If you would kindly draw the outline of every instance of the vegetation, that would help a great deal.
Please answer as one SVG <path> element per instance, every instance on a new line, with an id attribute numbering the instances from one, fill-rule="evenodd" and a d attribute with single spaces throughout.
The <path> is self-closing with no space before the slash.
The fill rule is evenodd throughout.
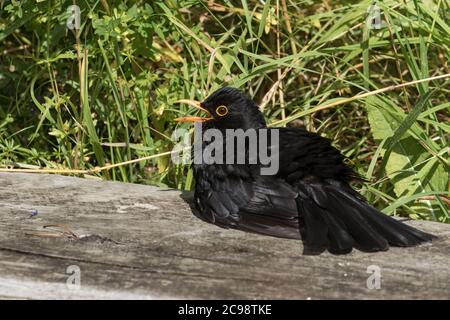
<path id="1" fill-rule="evenodd" d="M 450 0 L 420 0 L 378 1 L 382 22 L 379 30 L 366 23 L 370 1 L 320 0 L 243 0 L 221 1 L 180 0 L 159 1 L 73 0 L 2 0 L 0 6 L 0 168 L 28 168 L 67 169 L 108 179 L 191 189 L 193 182 L 188 166 L 174 165 L 167 154 L 175 145 L 170 136 L 177 126 L 189 128 L 188 124 L 175 124 L 174 118 L 194 112 L 190 107 L 174 103 L 181 98 L 201 99 L 220 86 L 228 85 L 241 88 L 257 100 L 270 123 L 278 125 L 304 126 L 329 138 L 340 148 L 359 173 L 369 181 L 360 191 L 386 213 L 449 222 L 449 141 L 450 79 L 444 75 L 450 75 Z M 66 9 L 75 3 L 81 10 L 81 29 L 72 31 L 65 25 L 71 14 Z M 152 159 L 103 170 L 97 168 L 148 156 Z M 433 79 L 394 88 L 392 86 L 428 78 Z"/>

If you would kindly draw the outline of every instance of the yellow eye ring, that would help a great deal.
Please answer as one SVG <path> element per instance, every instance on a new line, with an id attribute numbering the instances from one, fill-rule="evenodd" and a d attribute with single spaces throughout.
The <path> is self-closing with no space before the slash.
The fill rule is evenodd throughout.
<path id="1" fill-rule="evenodd" d="M 222 105 L 221 105 L 216 108 L 216 113 L 217 115 L 222 117 L 228 114 L 228 108 L 226 106 Z"/>

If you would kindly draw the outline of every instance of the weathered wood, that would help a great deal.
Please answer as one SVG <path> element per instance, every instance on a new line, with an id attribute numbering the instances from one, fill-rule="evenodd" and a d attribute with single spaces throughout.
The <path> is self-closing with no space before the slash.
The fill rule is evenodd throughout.
<path id="1" fill-rule="evenodd" d="M 420 221 L 407 222 L 412 225 L 440 236 L 439 241 L 413 248 L 392 248 L 388 252 L 368 254 L 356 251 L 347 256 L 336 256 L 326 253 L 319 256 L 303 256 L 300 241 L 279 239 L 219 228 L 195 218 L 179 191 L 169 190 L 148 186 L 100 181 L 53 175 L 14 174 L 0 173 L 0 297 L 7 298 L 252 298 L 312 298 L 427 298 L 450 299 L 450 225 Z M 45 231 L 43 225 L 62 224 L 70 228 L 80 239 L 72 240 L 68 237 L 42 237 L 28 234 L 37 231 Z M 69 265 L 78 265 L 81 271 L 81 288 L 73 291 L 66 286 L 67 275 L 66 270 Z M 381 288 L 369 290 L 365 283 L 371 274 L 366 271 L 371 264 L 381 268 Z M 37 216 L 30 217 L 32 210 L 38 210 Z"/>

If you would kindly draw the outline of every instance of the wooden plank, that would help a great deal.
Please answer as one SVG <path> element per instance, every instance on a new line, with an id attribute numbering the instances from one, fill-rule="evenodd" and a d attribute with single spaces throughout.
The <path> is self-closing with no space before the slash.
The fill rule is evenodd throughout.
<path id="1" fill-rule="evenodd" d="M 206 223 L 194 217 L 188 203 L 183 199 L 190 199 L 190 195 L 154 187 L 44 174 L 16 174 L 0 173 L 0 298 L 87 298 L 160 299 L 183 298 L 208 298 L 229 299 L 234 298 L 267 299 L 372 298 L 401 298 L 450 299 L 450 293 L 450 225 L 421 221 L 412 221 L 407 223 L 440 236 L 438 241 L 413 248 L 394 248 L 382 253 L 364 253 L 355 251 L 345 256 L 336 256 L 326 253 L 319 256 L 302 256 L 301 242 L 256 235 L 233 230 L 226 230 Z M 82 239 L 74 240 L 67 237 L 38 237 L 27 234 L 38 231 L 44 231 L 43 226 L 50 224 L 65 225 Z M 72 265 L 80 267 L 80 289 L 72 289 L 66 285 L 68 277 L 67 268 Z M 381 280 L 380 289 L 367 289 L 370 265 L 380 268 Z M 37 216 L 30 217 L 32 210 L 38 210 Z"/>

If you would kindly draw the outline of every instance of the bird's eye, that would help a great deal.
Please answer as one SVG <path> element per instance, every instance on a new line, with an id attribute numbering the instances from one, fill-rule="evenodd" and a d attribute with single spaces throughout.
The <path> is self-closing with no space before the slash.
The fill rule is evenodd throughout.
<path id="1" fill-rule="evenodd" d="M 228 114 L 228 108 L 226 107 L 227 106 L 221 105 L 216 108 L 216 114 L 221 117 L 222 117 Z"/>

